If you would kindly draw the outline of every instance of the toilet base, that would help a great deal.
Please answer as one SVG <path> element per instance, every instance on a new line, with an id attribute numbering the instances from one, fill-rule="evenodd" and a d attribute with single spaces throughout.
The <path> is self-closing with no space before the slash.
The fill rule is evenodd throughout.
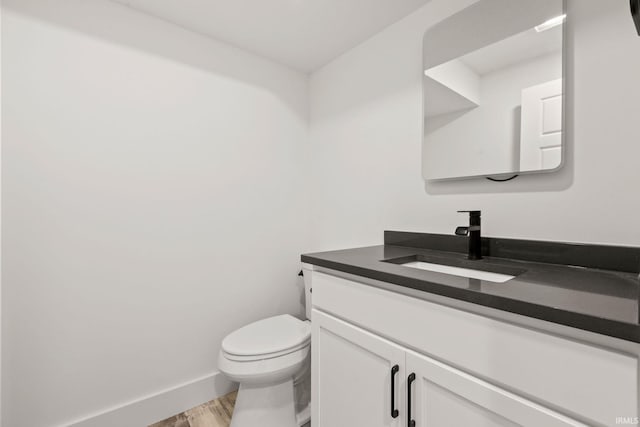
<path id="1" fill-rule="evenodd" d="M 282 383 L 274 385 L 252 385 L 240 384 L 230 427 L 299 427 L 295 406 L 293 378 Z"/>

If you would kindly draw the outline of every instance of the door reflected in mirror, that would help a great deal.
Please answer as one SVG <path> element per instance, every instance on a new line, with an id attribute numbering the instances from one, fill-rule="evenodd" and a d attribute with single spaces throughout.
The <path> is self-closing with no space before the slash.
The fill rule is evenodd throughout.
<path id="1" fill-rule="evenodd" d="M 545 0 L 533 2 L 522 0 L 483 0 L 433 27 L 424 36 L 424 115 L 423 176 L 431 180 L 505 175 L 557 170 L 562 164 L 564 135 L 563 130 L 563 30 L 566 17 L 562 0 Z"/>

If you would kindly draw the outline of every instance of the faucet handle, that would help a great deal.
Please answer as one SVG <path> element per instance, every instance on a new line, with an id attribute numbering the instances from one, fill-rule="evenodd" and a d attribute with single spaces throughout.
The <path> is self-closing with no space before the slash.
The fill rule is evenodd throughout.
<path id="1" fill-rule="evenodd" d="M 469 232 L 469 227 L 463 226 L 458 226 L 455 231 L 455 235 L 462 236 L 467 236 Z"/>
<path id="2" fill-rule="evenodd" d="M 462 236 L 468 236 L 470 231 L 481 231 L 480 226 L 475 225 L 473 226 L 461 226 L 457 227 L 455 231 L 455 235 Z"/>

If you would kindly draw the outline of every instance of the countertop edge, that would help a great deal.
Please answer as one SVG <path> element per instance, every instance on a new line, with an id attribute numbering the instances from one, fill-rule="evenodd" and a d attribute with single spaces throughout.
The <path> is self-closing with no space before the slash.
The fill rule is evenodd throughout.
<path id="1" fill-rule="evenodd" d="M 323 259 L 304 254 L 300 256 L 302 262 L 338 271 L 385 282 L 400 286 L 483 306 L 536 319 L 550 322 L 633 342 L 640 343 L 640 327 L 633 324 L 590 315 L 493 295 L 482 294 L 464 289 L 457 288 L 432 282 L 356 266 Z"/>

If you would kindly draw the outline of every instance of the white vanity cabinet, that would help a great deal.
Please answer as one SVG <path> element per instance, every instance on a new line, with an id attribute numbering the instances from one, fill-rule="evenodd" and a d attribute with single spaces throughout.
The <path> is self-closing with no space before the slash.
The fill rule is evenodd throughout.
<path id="1" fill-rule="evenodd" d="M 531 426 L 560 427 L 585 425 L 527 400 L 423 355 L 416 353 L 350 324 L 316 310 L 313 314 L 314 345 L 318 349 L 314 353 L 314 384 L 316 408 L 313 427 L 367 426 L 376 427 L 399 426 Z M 411 409 L 407 404 L 411 398 Z"/>
<path id="2" fill-rule="evenodd" d="M 349 426 L 398 427 L 406 425 L 400 415 L 404 413 L 404 391 L 401 387 L 405 376 L 405 349 L 382 338 L 327 315 L 317 311 L 313 313 L 312 329 L 313 343 L 317 349 L 312 358 L 315 382 L 313 386 L 316 400 L 320 405 L 312 422 L 316 426 Z M 392 416 L 393 409 L 396 415 Z"/>
<path id="3" fill-rule="evenodd" d="M 414 422 L 408 425 L 420 427 L 433 426 L 488 426 L 502 427 L 511 426 L 552 427 L 585 426 L 585 424 L 569 418 L 503 389 L 420 354 L 413 352 L 406 352 L 407 396 L 411 392 L 412 403 L 411 414 L 407 409 L 407 415 Z M 413 382 L 408 379 L 415 378 Z"/>
<path id="4" fill-rule="evenodd" d="M 524 426 L 539 427 L 572 426 L 612 426 L 635 420 L 639 413 L 638 392 L 639 385 L 638 362 L 640 347 L 634 343 L 611 340 L 612 347 L 592 342 L 585 342 L 570 336 L 560 336 L 557 330 L 547 331 L 477 314 L 444 304 L 398 293 L 354 276 L 341 277 L 316 270 L 313 274 L 312 351 L 312 427 L 453 426 Z"/>

